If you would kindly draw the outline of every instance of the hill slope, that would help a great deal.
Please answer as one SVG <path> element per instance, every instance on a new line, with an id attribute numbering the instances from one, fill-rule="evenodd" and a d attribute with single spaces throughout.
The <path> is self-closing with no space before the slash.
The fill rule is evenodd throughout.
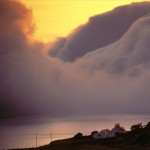
<path id="1" fill-rule="evenodd" d="M 94 139 L 90 136 L 82 136 L 82 134 L 78 134 L 73 137 L 74 138 L 69 138 L 67 139 L 54 141 L 47 145 L 36 148 L 27 149 L 30 150 L 150 150 L 150 121 L 146 126 L 142 126 L 142 124 L 139 124 L 131 126 L 131 131 L 130 131 L 125 134 L 120 135 L 118 134 L 116 138 L 100 139 Z"/>

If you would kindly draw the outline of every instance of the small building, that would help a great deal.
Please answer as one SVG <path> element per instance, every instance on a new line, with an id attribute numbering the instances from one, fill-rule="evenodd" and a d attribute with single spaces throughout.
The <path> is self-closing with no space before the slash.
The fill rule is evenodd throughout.
<path id="1" fill-rule="evenodd" d="M 115 124 L 115 126 L 111 131 L 111 133 L 112 137 L 116 137 L 116 135 L 117 133 L 122 134 L 126 133 L 125 129 L 122 127 L 121 127 L 119 123 L 117 124 Z"/>
<path id="2" fill-rule="evenodd" d="M 100 139 L 109 138 L 116 137 L 117 134 L 120 133 L 118 134 L 122 134 L 126 133 L 125 129 L 118 124 L 120 123 L 116 124 L 115 125 L 115 126 L 111 131 L 108 129 L 101 130 L 100 132 L 96 131 L 92 132 L 92 134 L 91 134 L 94 139 Z"/>
<path id="3" fill-rule="evenodd" d="M 111 137 L 111 131 L 108 129 L 104 129 L 106 130 L 101 130 L 101 131 L 93 134 L 93 138 L 96 139 L 100 139 L 107 138 Z"/>

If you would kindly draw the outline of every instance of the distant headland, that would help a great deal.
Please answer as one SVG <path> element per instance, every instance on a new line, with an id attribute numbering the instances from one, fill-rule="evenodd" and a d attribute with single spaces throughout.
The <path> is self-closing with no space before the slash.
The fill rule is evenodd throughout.
<path id="1" fill-rule="evenodd" d="M 131 126 L 130 131 L 125 131 L 125 129 L 118 124 L 116 124 L 114 128 L 111 131 L 108 129 L 101 130 L 100 132 L 96 131 L 91 132 L 91 135 L 86 135 L 85 137 L 82 133 L 78 133 L 71 138 L 64 139 L 62 140 L 58 140 L 54 141 L 47 145 L 41 146 L 36 148 L 20 149 L 23 150 L 150 150 L 150 123 L 149 121 L 146 125 L 142 125 L 142 123 L 136 124 Z"/>

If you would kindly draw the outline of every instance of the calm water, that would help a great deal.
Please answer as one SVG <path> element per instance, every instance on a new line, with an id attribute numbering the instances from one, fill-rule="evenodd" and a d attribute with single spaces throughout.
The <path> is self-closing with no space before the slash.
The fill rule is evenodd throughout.
<path id="1" fill-rule="evenodd" d="M 0 122 L 0 149 L 17 148 L 21 148 L 36 147 L 36 143 L 38 145 L 37 146 L 46 144 L 50 143 L 51 140 L 54 140 L 64 138 L 71 137 L 77 133 L 80 132 L 84 134 L 85 135 L 89 135 L 92 131 L 96 130 L 99 131 L 102 129 L 107 129 L 105 128 L 111 129 L 113 128 L 115 123 L 120 123 L 120 125 L 124 127 L 126 130 L 130 130 L 131 125 L 136 124 L 141 122 L 144 124 L 148 124 L 146 123 L 150 121 L 150 116 L 137 116 L 133 115 L 127 116 L 124 115 L 120 116 L 103 116 L 95 117 L 65 118 L 53 118 L 53 119 L 49 117 L 30 117 L 22 118 L 8 119 L 1 121 Z M 37 133 L 37 137 L 36 139 L 36 135 Z"/>

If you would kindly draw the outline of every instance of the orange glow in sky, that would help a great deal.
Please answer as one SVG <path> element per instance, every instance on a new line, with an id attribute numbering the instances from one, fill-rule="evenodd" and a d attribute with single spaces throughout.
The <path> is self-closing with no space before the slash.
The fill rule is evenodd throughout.
<path id="1" fill-rule="evenodd" d="M 32 9 L 33 13 L 33 17 L 36 25 L 36 30 L 34 35 L 33 36 L 34 39 L 41 40 L 45 42 L 52 41 L 57 37 L 63 37 L 67 35 L 75 28 L 82 24 L 87 22 L 89 17 L 104 12 L 108 11 L 112 9 L 117 6 L 131 3 L 132 2 L 139 2 L 143 0 L 21 0 L 22 2 Z"/>

